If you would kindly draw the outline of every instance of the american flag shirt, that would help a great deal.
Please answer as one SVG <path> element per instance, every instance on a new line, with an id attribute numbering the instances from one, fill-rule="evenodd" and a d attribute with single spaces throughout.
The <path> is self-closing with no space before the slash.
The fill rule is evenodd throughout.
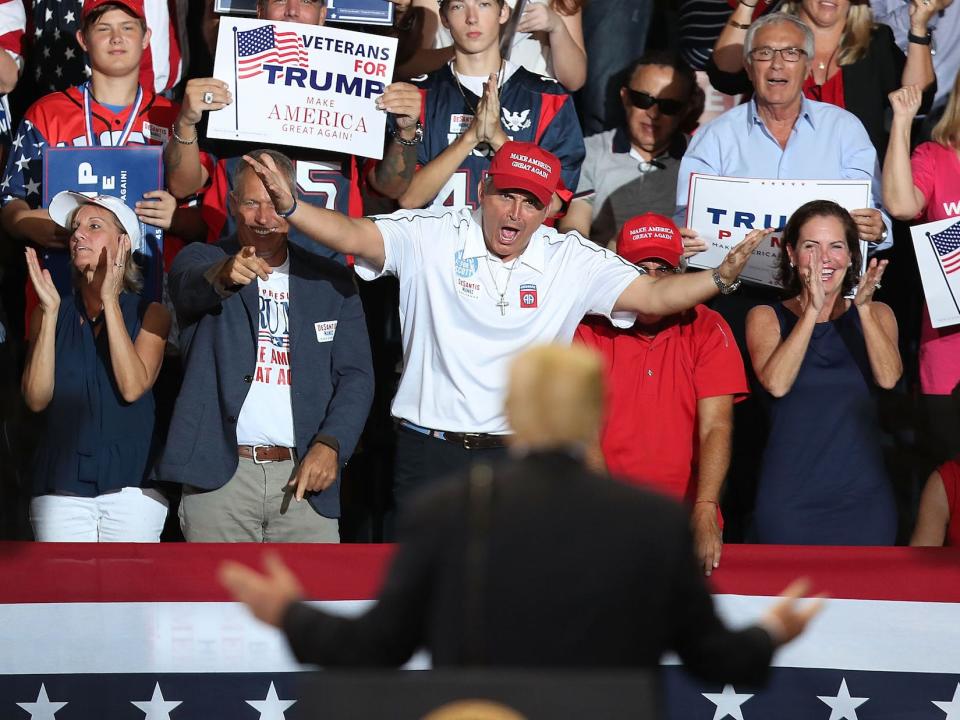
<path id="1" fill-rule="evenodd" d="M 52 93 L 43 97 L 28 108 L 13 138 L 4 176 L 1 185 L 3 206 L 16 198 L 24 200 L 32 208 L 41 207 L 42 185 L 43 148 L 49 145 L 60 146 L 87 146 L 82 95 L 80 87 L 72 87 L 64 91 Z M 131 145 L 161 145 L 168 136 L 170 128 L 179 111 L 178 105 L 145 88 L 141 107 L 127 142 Z M 111 146 L 116 143 L 129 117 L 131 106 L 126 107 L 117 112 L 100 104 L 91 96 L 92 129 L 102 146 Z"/>

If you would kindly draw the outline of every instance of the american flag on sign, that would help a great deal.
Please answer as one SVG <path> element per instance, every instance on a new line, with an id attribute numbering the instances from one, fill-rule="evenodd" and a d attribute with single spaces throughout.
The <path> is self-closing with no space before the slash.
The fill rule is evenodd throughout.
<path id="1" fill-rule="evenodd" d="M 944 270 L 948 275 L 960 269 L 960 220 L 940 232 L 928 235 L 937 253 L 938 258 Z"/>
<path id="2" fill-rule="evenodd" d="M 268 63 L 294 65 L 303 68 L 308 67 L 308 56 L 299 33 L 287 31 L 277 32 L 276 26 L 268 25 L 262 27 L 237 33 L 238 79 L 245 79 L 253 77 L 263 72 L 263 64 Z"/>

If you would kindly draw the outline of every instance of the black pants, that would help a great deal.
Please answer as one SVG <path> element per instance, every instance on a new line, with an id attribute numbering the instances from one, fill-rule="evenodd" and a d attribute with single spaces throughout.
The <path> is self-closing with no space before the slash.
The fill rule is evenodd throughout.
<path id="1" fill-rule="evenodd" d="M 398 429 L 394 472 L 393 495 L 397 513 L 401 516 L 413 498 L 422 490 L 438 480 L 468 469 L 473 463 L 481 461 L 495 463 L 507 456 L 507 448 L 494 448 L 469 450 L 460 445 L 425 435 L 400 425 Z"/>

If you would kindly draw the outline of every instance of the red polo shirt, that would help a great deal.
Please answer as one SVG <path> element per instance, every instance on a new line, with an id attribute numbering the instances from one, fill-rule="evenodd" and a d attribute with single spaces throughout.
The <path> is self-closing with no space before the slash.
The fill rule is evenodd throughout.
<path id="1" fill-rule="evenodd" d="M 680 317 L 679 321 L 648 339 L 632 329 L 619 331 L 603 318 L 586 318 L 575 335 L 577 341 L 597 349 L 605 356 L 607 369 L 607 414 L 601 438 L 602 449 L 610 473 L 641 484 L 648 484 L 673 497 L 690 499 L 697 487 L 697 400 L 728 394 L 740 399 L 748 393 L 748 387 L 741 355 L 730 328 L 719 314 L 701 304 Z"/>

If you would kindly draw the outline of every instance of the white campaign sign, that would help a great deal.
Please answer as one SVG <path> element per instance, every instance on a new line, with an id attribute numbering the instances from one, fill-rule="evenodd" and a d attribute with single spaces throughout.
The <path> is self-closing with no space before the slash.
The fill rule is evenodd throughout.
<path id="1" fill-rule="evenodd" d="M 911 231 L 915 252 L 932 326 L 938 328 L 960 323 L 960 254 L 960 250 L 951 250 L 951 237 L 955 243 L 960 230 L 947 230 L 955 225 L 960 225 L 960 216 L 911 227 Z M 938 254 L 937 239 L 943 252 Z"/>
<path id="2" fill-rule="evenodd" d="M 214 76 L 228 84 L 235 100 L 233 104 L 209 115 L 207 136 L 215 138 L 324 149 L 379 159 L 383 153 L 386 113 L 377 109 L 374 102 L 392 79 L 397 39 L 319 26 L 231 17 L 223 19 L 220 24 Z"/>
<path id="3" fill-rule="evenodd" d="M 710 245 L 708 250 L 691 258 L 689 263 L 692 267 L 713 268 L 721 263 L 731 248 L 742 240 L 753 229 L 770 227 L 782 231 L 793 212 L 807 202 L 818 199 L 831 200 L 848 210 L 871 207 L 871 181 L 847 180 L 797 180 L 721 177 L 695 173 L 691 174 L 686 226 L 695 229 Z M 781 286 L 776 278 L 781 248 L 780 242 L 781 232 L 772 235 L 757 248 L 741 275 L 743 280 L 775 287 Z M 867 244 L 861 242 L 861 250 L 865 264 Z"/>

